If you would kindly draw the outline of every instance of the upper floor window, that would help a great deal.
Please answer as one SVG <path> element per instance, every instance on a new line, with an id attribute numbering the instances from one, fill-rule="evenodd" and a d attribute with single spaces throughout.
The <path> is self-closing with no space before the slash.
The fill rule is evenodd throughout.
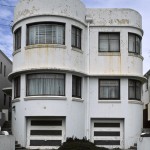
<path id="1" fill-rule="evenodd" d="M 102 81 L 100 78 L 99 83 L 99 99 L 108 99 L 106 100 L 113 99 L 120 99 L 120 80 L 108 80 L 110 79 L 106 80 L 102 79 Z"/>
<path id="2" fill-rule="evenodd" d="M 4 107 L 6 104 L 6 94 L 4 94 Z"/>
<path id="3" fill-rule="evenodd" d="M 99 33 L 99 51 L 102 52 L 119 52 L 120 50 L 120 33 Z"/>
<path id="4" fill-rule="evenodd" d="M 6 77 L 6 66 L 4 64 L 4 77 Z"/>
<path id="5" fill-rule="evenodd" d="M 132 100 L 130 99 L 139 100 L 141 99 L 141 82 L 136 80 L 129 80 L 128 86 L 129 84 L 129 90 L 128 88 L 129 92 L 129 99 Z"/>
<path id="6" fill-rule="evenodd" d="M 28 28 L 28 43 L 27 43 L 28 45 L 41 44 L 60 44 L 64 45 L 65 43 L 65 25 L 63 24 L 54 24 L 50 23 L 52 24 L 43 24 L 29 25 Z"/>
<path id="7" fill-rule="evenodd" d="M 15 50 L 17 50 L 21 48 L 21 28 L 19 28 L 15 31 L 14 35 L 15 33 Z"/>
<path id="8" fill-rule="evenodd" d="M 81 49 L 81 29 L 77 27 L 73 26 L 72 27 L 72 47 L 78 48 Z"/>
<path id="9" fill-rule="evenodd" d="M 31 75 L 27 75 L 27 96 L 39 96 L 43 95 L 58 96 L 64 96 L 65 94 L 65 75 L 63 74 L 29 74 Z"/>
<path id="10" fill-rule="evenodd" d="M 131 33 L 129 33 L 129 38 L 128 36 L 129 40 L 129 52 L 139 54 L 141 54 L 141 37 L 135 34 Z"/>
<path id="11" fill-rule="evenodd" d="M 72 79 L 72 97 L 76 97 L 81 98 L 81 77 L 75 76 L 73 74 Z"/>
<path id="12" fill-rule="evenodd" d="M 19 76 L 15 78 L 14 81 L 14 98 L 16 98 L 20 97 L 20 76 Z"/>

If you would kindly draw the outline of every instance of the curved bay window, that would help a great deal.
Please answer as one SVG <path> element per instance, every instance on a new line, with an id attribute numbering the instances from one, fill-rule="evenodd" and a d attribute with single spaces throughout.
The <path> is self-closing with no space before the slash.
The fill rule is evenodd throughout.
<path id="1" fill-rule="evenodd" d="M 65 94 L 65 75 L 63 74 L 29 74 L 31 75 L 27 75 L 27 96 L 45 96 L 43 95 L 48 96 L 64 96 Z"/>
<path id="2" fill-rule="evenodd" d="M 41 24 L 29 25 L 28 28 L 28 40 L 27 45 L 42 44 L 60 44 L 64 45 L 65 43 L 65 26 L 64 24 L 60 24 L 48 23 L 50 24 L 46 23 L 48 24 Z"/>
<path id="3" fill-rule="evenodd" d="M 131 33 L 129 33 L 129 52 L 131 53 L 135 53 L 140 55 L 141 53 L 141 37 L 135 34 Z"/>
<path id="4" fill-rule="evenodd" d="M 128 82 L 129 86 L 128 84 L 129 88 L 129 99 L 132 100 L 141 100 L 141 82 L 136 80 L 129 80 L 129 84 Z"/>

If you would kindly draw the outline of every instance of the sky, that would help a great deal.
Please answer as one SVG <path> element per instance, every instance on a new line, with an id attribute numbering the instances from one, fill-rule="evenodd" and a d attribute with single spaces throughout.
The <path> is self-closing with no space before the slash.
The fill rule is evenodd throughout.
<path id="1" fill-rule="evenodd" d="M 86 7 L 91 8 L 129 8 L 137 10 L 142 16 L 142 21 L 144 33 L 142 40 L 142 56 L 144 57 L 143 66 L 143 73 L 145 74 L 150 68 L 150 48 L 148 43 L 150 42 L 150 0 L 82 0 Z M 13 15 L 14 7 L 12 6 L 15 6 L 18 0 L 0 0 L 0 48 L 12 61 L 13 44 L 13 40 L 12 36 L 11 27 L 13 23 Z"/>

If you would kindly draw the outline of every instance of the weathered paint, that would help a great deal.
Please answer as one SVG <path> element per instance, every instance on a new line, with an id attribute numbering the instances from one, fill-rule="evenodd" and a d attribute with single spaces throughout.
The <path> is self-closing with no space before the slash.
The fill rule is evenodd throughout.
<path id="1" fill-rule="evenodd" d="M 19 71 L 26 70 L 28 74 L 29 71 L 36 70 L 51 72 L 62 72 L 66 74 L 66 84 L 65 88 L 66 92 L 64 97 L 52 97 L 48 96 L 38 97 L 39 96 L 31 97 L 26 97 L 26 73 L 21 73 L 21 97 L 18 99 L 14 99 L 13 107 L 15 105 L 15 111 L 13 111 L 12 118 L 13 132 L 21 145 L 26 146 L 26 117 L 45 116 L 53 116 L 66 117 L 66 137 L 75 136 L 79 138 L 86 136 L 91 137 L 91 130 L 90 121 L 94 118 L 101 119 L 103 118 L 120 119 L 124 120 L 124 148 L 128 148 L 136 142 L 140 134 L 142 126 L 142 110 L 143 106 L 141 102 L 133 101 L 128 101 L 128 77 L 139 77 L 143 78 L 142 71 L 142 63 L 143 59 L 142 56 L 138 56 L 133 54 L 129 54 L 128 49 L 128 32 L 134 33 L 142 36 L 141 16 L 136 11 L 129 9 L 86 9 L 84 5 L 78 0 L 37 0 L 25 1 L 21 0 L 18 4 L 15 10 L 15 17 L 13 29 L 13 33 L 18 27 L 22 27 L 22 38 L 21 49 L 14 53 L 14 62 L 12 75 Z M 30 23 L 43 22 L 45 21 L 58 22 L 65 23 L 65 45 L 62 46 L 58 45 L 42 45 L 26 46 L 26 34 L 27 32 L 26 25 Z M 98 81 L 101 76 L 112 78 L 115 76 L 120 80 L 120 101 L 110 101 L 98 100 Z M 120 32 L 120 52 L 112 53 L 98 53 L 98 32 Z M 82 29 L 82 51 L 71 48 L 71 26 L 74 25 Z M 72 75 L 75 72 L 83 78 L 82 91 L 82 99 L 76 99 L 72 98 Z M 85 19 L 86 14 L 94 20 L 89 25 L 89 44 L 88 41 L 88 25 Z"/>

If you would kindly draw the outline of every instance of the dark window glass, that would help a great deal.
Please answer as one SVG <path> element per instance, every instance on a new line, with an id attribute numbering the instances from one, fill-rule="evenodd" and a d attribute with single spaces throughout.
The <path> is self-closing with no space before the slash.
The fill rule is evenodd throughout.
<path id="1" fill-rule="evenodd" d="M 14 34 L 15 34 L 15 50 L 17 50 L 21 48 L 21 28 L 20 28 L 16 30 Z"/>
<path id="2" fill-rule="evenodd" d="M 41 44 L 60 44 L 64 45 L 65 43 L 65 25 L 63 24 L 38 24 L 34 25 L 29 25 L 28 28 L 28 45 Z"/>
<path id="3" fill-rule="evenodd" d="M 75 97 L 81 98 L 81 77 L 76 76 L 72 76 L 72 96 Z"/>
<path id="4" fill-rule="evenodd" d="M 131 99 L 140 100 L 141 98 L 141 82 L 136 80 L 129 80 L 129 84 L 128 82 L 129 86 L 129 99 Z"/>
<path id="5" fill-rule="evenodd" d="M 14 80 L 14 98 L 16 98 L 20 97 L 20 75 L 18 78 L 17 76 Z"/>
<path id="6" fill-rule="evenodd" d="M 9 107 L 11 107 L 11 97 L 9 97 Z"/>
<path id="7" fill-rule="evenodd" d="M 120 50 L 120 33 L 99 33 L 99 51 L 102 52 L 119 52 Z"/>
<path id="8" fill-rule="evenodd" d="M 4 105 L 6 105 L 6 94 L 4 94 Z"/>
<path id="9" fill-rule="evenodd" d="M 2 63 L 1 61 L 0 68 L 0 73 L 2 73 Z"/>
<path id="10" fill-rule="evenodd" d="M 4 66 L 4 78 L 6 75 L 6 66 Z"/>
<path id="11" fill-rule="evenodd" d="M 120 99 L 120 81 L 118 80 L 99 80 L 99 99 Z"/>
<path id="12" fill-rule="evenodd" d="M 141 37 L 135 34 L 129 33 L 129 52 L 139 54 L 141 54 Z"/>
<path id="13" fill-rule="evenodd" d="M 72 47 L 73 47 L 81 49 L 81 29 L 77 28 L 79 27 L 72 26 Z"/>
<path id="14" fill-rule="evenodd" d="M 27 96 L 45 95 L 58 96 L 64 96 L 65 94 L 65 75 L 63 74 L 32 74 L 27 76 Z"/>

